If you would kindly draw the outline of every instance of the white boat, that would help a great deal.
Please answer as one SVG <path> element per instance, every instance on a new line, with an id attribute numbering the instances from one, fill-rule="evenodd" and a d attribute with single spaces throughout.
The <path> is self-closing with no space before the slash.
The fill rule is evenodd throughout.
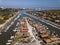
<path id="1" fill-rule="evenodd" d="M 13 30 L 15 32 L 18 30 L 15 30 L 17 29 Z"/>
<path id="2" fill-rule="evenodd" d="M 6 45 L 10 45 L 12 43 L 6 43 Z"/>
<path id="3" fill-rule="evenodd" d="M 49 29 L 48 26 L 47 29 Z"/>
<path id="4" fill-rule="evenodd" d="M 11 36 L 10 39 L 13 39 L 14 37 L 15 36 Z"/>
<path id="5" fill-rule="evenodd" d="M 18 26 L 19 22 L 15 25 Z"/>
<path id="6" fill-rule="evenodd" d="M 8 40 L 9 43 L 13 41 L 12 40 Z"/>

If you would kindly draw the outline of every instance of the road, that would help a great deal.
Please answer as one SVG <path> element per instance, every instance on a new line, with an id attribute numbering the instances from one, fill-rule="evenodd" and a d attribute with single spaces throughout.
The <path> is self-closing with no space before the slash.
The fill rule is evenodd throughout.
<path id="1" fill-rule="evenodd" d="M 33 37 L 36 42 L 36 45 L 41 45 L 39 41 L 37 40 L 33 34 L 32 29 L 33 31 L 32 27 L 28 22 L 26 18 L 25 17 L 28 29 L 28 31 L 32 37 Z"/>
<path id="2" fill-rule="evenodd" d="M 29 14 L 25 13 L 26 14 L 35 18 L 47 24 L 52 26 L 53 27 L 60 29 L 60 27 L 54 26 L 57 24 L 54 25 L 49 23 L 52 23 L 49 21 L 43 20 L 45 19 L 40 19 L 35 16 L 33 16 Z"/>
<path id="3" fill-rule="evenodd" d="M 51 31 L 56 31 L 56 32 L 60 37 L 60 28 L 58 28 L 53 25 L 48 23 L 43 20 L 37 18 L 37 17 L 24 13 L 25 15 L 35 20 L 35 21 L 47 26 Z"/>
<path id="4" fill-rule="evenodd" d="M 19 18 L 16 18 L 13 24 L 8 28 L 6 32 L 2 32 L 2 34 L 0 36 L 0 45 L 6 45 L 6 43 L 10 38 L 11 36 L 15 35 L 15 32 L 13 32 L 14 28 L 16 28 L 16 25 L 20 18 L 21 17 L 29 17 L 33 19 L 33 20 L 42 24 L 48 26 L 48 27 L 52 32 L 53 30 L 56 31 L 59 35 L 60 37 L 60 29 L 54 27 L 38 19 L 33 16 L 31 16 L 27 14 L 26 15 L 24 10 L 22 10 L 21 12 L 20 10 Z M 20 16 L 20 14 L 21 14 L 21 15 Z"/>

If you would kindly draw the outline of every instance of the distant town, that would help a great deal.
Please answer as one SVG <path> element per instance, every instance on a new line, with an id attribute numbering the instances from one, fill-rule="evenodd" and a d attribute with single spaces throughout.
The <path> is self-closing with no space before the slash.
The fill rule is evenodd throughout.
<path id="1" fill-rule="evenodd" d="M 0 10 L 0 45 L 60 45 L 60 10 L 45 10 L 41 8 L 5 8 L 1 7 Z"/>

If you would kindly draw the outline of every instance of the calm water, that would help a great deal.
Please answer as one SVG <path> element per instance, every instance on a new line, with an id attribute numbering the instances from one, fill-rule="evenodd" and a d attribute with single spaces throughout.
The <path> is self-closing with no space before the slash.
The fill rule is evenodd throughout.
<path id="1" fill-rule="evenodd" d="M 60 30 L 49 25 L 45 23 L 40 21 L 40 20 L 34 18 L 28 15 L 24 14 L 24 11 L 19 12 L 21 13 L 21 16 L 20 15 L 18 19 L 17 17 L 17 19 L 14 23 L 8 30 L 7 32 L 2 32 L 2 35 L 0 35 L 0 45 L 6 45 L 7 40 L 10 39 L 11 36 L 15 35 L 15 33 L 13 31 L 16 26 L 17 23 L 20 18 L 21 17 L 29 17 L 33 19 L 33 20 L 38 22 L 44 25 L 48 26 L 48 28 L 52 31 L 57 31 L 55 32 L 59 34 L 60 37 Z"/>

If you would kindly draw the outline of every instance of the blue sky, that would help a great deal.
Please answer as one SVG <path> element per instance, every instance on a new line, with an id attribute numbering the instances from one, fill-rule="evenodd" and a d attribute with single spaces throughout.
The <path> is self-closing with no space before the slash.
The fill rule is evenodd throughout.
<path id="1" fill-rule="evenodd" d="M 0 0 L 0 6 L 9 7 L 13 7 L 26 8 L 33 8 L 46 7 L 55 7 L 59 8 L 60 6 L 60 0 Z"/>

